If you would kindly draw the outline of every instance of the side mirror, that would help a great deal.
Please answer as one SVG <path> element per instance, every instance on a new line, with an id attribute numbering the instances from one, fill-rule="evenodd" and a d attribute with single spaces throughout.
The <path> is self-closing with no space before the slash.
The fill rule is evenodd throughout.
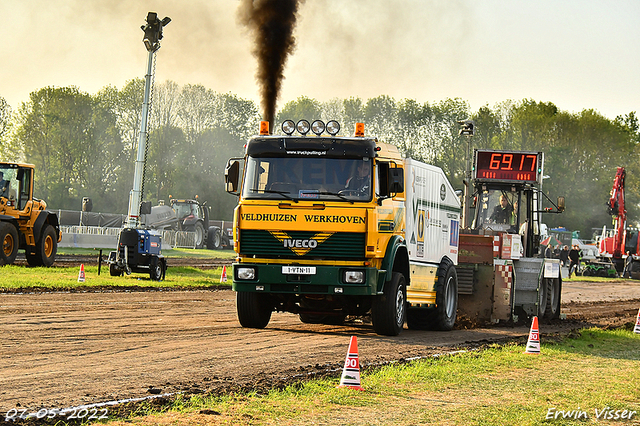
<path id="1" fill-rule="evenodd" d="M 562 213 L 565 209 L 565 198 L 564 196 L 560 196 L 557 200 L 558 211 Z"/>
<path id="2" fill-rule="evenodd" d="M 229 193 L 234 193 L 237 195 L 239 179 L 240 161 L 232 159 L 227 162 L 225 169 L 225 179 L 226 191 Z"/>
<path id="3" fill-rule="evenodd" d="M 396 167 L 394 168 L 389 168 L 388 179 L 388 188 L 389 194 L 395 193 L 395 194 L 404 192 L 404 169 Z"/>

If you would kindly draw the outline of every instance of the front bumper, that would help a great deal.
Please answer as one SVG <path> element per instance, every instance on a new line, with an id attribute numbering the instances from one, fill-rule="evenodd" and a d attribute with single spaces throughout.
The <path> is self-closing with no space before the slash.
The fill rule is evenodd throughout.
<path id="1" fill-rule="evenodd" d="M 316 273 L 309 275 L 283 274 L 283 264 L 268 264 L 234 263 L 232 287 L 234 291 L 248 292 L 295 294 L 349 295 L 365 296 L 378 294 L 381 290 L 386 271 L 382 271 L 372 267 L 362 267 L 314 265 Z M 344 282 L 345 271 L 363 271 L 365 280 L 361 283 L 348 283 Z M 237 267 L 248 268 L 255 268 L 255 278 L 248 280 L 242 280 L 238 278 Z"/>

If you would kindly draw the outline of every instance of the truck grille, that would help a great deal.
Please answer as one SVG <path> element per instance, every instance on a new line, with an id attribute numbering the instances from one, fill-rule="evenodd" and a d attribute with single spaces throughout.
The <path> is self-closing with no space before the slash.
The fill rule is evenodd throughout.
<path id="1" fill-rule="evenodd" d="M 358 233 L 336 232 L 327 237 L 327 233 L 303 231 L 272 232 L 261 230 L 241 230 L 240 235 L 240 254 L 249 256 L 291 258 L 298 259 L 311 259 L 316 258 L 341 260 L 346 259 L 352 260 L 365 258 L 365 233 Z M 295 249 L 295 242 L 301 241 L 308 245 L 311 240 L 315 247 L 307 249 Z M 292 244 L 294 248 L 288 248 Z"/>

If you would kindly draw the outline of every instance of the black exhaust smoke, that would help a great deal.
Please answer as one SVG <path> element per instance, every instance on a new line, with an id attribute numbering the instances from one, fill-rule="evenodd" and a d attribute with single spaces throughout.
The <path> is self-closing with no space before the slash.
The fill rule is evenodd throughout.
<path id="1" fill-rule="evenodd" d="M 295 49 L 295 40 L 293 32 L 296 22 L 298 7 L 301 0 L 241 0 L 239 11 L 239 18 L 241 23 L 250 29 L 255 38 L 255 45 L 253 53 L 258 59 L 258 69 L 256 77 L 260 87 L 261 99 L 264 120 L 270 122 L 270 129 L 273 129 L 277 101 L 284 76 L 283 71 L 288 56 Z"/>

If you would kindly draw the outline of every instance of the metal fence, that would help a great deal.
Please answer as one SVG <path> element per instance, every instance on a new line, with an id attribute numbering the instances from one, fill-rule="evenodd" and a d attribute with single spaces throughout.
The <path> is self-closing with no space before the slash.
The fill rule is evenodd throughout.
<path id="1" fill-rule="evenodd" d="M 113 249 L 117 246 L 118 237 L 122 228 L 117 228 L 94 226 L 59 226 L 63 235 L 59 247 L 98 248 L 109 248 Z M 162 249 L 181 248 L 196 248 L 196 236 L 195 232 L 166 230 L 162 232 Z"/>

